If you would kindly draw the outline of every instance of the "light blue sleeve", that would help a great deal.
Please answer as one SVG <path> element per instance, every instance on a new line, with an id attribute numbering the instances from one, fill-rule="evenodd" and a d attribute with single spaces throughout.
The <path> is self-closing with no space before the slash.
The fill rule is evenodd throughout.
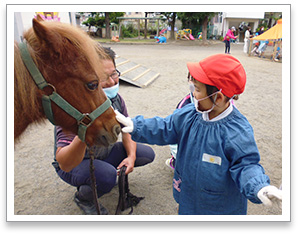
<path id="1" fill-rule="evenodd" d="M 165 118 L 157 117 L 146 119 L 142 116 L 138 116 L 132 119 L 134 124 L 134 129 L 131 135 L 133 140 L 137 142 L 152 144 L 161 145 L 165 145 L 177 143 L 178 135 L 176 129 L 177 125 L 174 123 L 173 114 Z"/>

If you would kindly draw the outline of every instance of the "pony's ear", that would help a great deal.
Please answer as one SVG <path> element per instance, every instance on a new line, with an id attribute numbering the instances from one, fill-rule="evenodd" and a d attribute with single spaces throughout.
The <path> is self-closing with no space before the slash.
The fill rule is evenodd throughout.
<path id="1" fill-rule="evenodd" d="M 44 21 L 44 20 L 39 13 L 38 15 L 37 13 L 37 18 L 35 18 L 39 21 Z"/>
<path id="2" fill-rule="evenodd" d="M 59 52 L 60 50 L 60 44 L 62 39 L 60 35 L 54 32 L 48 28 L 41 22 L 38 20 L 34 18 L 33 21 L 33 29 L 37 37 L 41 43 L 46 45 L 48 47 L 46 48 L 50 48 L 55 52 Z"/>

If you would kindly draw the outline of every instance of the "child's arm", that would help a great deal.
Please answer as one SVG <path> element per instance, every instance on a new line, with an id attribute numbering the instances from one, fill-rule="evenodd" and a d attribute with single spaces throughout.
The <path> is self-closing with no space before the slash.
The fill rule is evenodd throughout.
<path id="1" fill-rule="evenodd" d="M 152 118 L 148 119 L 144 119 L 142 116 L 138 116 L 133 119 L 124 116 L 117 111 L 115 111 L 116 115 L 116 119 L 125 126 L 122 131 L 126 133 L 131 133 L 131 136 L 134 141 L 151 144 L 164 145 L 172 144 L 177 143 L 177 138 L 178 136 L 176 132 L 176 128 L 173 123 L 172 116 L 169 116 L 165 118 L 157 117 Z"/>
<path id="2" fill-rule="evenodd" d="M 235 138 L 231 138 L 231 142 L 232 144 L 228 146 L 227 151 L 228 156 L 231 156 L 231 164 L 230 171 L 232 178 L 236 183 L 236 184 L 241 191 L 248 199 L 254 203 L 263 203 L 264 205 L 271 206 L 272 204 L 272 199 L 277 199 L 277 201 L 282 201 L 282 191 L 274 186 L 270 185 L 270 181 L 269 177 L 265 173 L 263 167 L 259 164 L 260 158 L 259 152 L 253 135 L 253 131 L 249 128 L 249 131 L 246 127 L 246 129 L 241 131 L 241 135 L 239 135 Z"/>

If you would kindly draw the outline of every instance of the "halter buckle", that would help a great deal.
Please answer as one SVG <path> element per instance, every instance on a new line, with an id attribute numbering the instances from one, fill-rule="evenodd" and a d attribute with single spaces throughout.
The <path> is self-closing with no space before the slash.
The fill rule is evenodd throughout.
<path id="1" fill-rule="evenodd" d="M 54 93 L 56 93 L 56 89 L 52 84 L 48 83 L 47 84 L 43 89 L 43 91 L 44 91 L 48 94 L 50 94 L 46 96 L 49 96 Z"/>
<path id="2" fill-rule="evenodd" d="M 82 115 L 84 115 L 82 119 L 77 122 L 79 126 L 80 124 L 86 127 L 89 127 L 93 122 L 93 120 L 89 117 L 89 113 L 85 113 Z"/>

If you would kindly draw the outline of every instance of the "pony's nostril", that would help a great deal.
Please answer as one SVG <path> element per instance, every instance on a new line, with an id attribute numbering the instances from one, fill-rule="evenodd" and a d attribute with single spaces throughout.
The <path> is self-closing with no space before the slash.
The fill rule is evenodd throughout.
<path id="1" fill-rule="evenodd" d="M 120 133 L 121 131 L 121 129 L 120 125 L 115 125 L 113 128 L 113 133 L 116 134 L 117 137 Z"/>

